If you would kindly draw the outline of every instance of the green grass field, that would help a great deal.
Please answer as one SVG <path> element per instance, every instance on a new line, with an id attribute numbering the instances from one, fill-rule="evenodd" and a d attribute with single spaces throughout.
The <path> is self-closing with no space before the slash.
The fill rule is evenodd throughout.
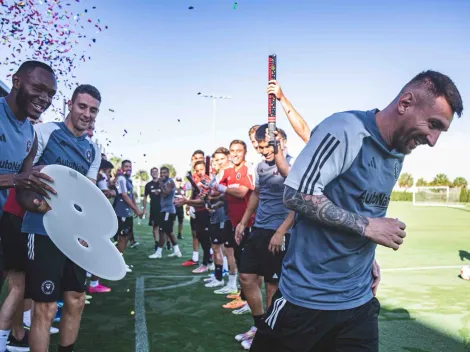
<path id="1" fill-rule="evenodd" d="M 470 214 L 467 210 L 436 207 L 414 207 L 408 203 L 391 203 L 388 216 L 399 218 L 407 224 L 407 237 L 403 246 L 398 252 L 378 247 L 377 258 L 382 268 L 382 280 L 378 296 L 382 306 L 380 318 L 380 350 L 385 352 L 470 351 L 470 313 L 467 299 L 470 292 L 470 283 L 459 278 L 459 267 L 468 263 L 470 259 L 469 223 Z M 80 351 L 145 352 L 149 351 L 168 352 L 180 351 L 197 352 L 223 352 L 244 350 L 234 339 L 234 335 L 246 331 L 251 325 L 250 315 L 236 316 L 220 306 L 228 301 L 225 297 L 213 294 L 211 289 L 206 289 L 197 277 L 194 281 L 189 268 L 180 267 L 181 259 L 165 258 L 161 260 L 151 260 L 147 258 L 154 248 L 149 226 L 136 226 L 137 239 L 141 244 L 138 248 L 126 250 L 126 261 L 134 266 L 134 272 L 129 274 L 121 282 L 104 282 L 112 288 L 112 293 L 94 295 L 91 305 L 87 306 L 84 313 L 78 345 Z M 184 259 L 189 258 L 191 251 L 190 233 L 186 225 L 184 232 L 185 238 L 181 243 Z M 55 346 L 58 340 L 55 335 L 52 340 Z"/>

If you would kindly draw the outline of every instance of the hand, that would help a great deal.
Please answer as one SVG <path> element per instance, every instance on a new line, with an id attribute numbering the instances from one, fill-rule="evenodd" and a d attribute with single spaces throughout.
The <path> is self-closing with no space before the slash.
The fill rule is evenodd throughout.
<path id="1" fill-rule="evenodd" d="M 45 183 L 40 180 L 45 180 L 50 182 L 54 182 L 52 178 L 47 175 L 40 172 L 40 171 L 44 166 L 36 167 L 29 171 L 28 171 L 14 175 L 15 188 L 24 189 L 34 191 L 43 196 L 49 199 L 51 198 L 47 192 L 48 191 L 53 194 L 57 194 L 55 190 L 51 187 Z"/>
<path id="2" fill-rule="evenodd" d="M 277 100 L 282 100 L 280 99 L 285 98 L 284 94 L 280 86 L 276 80 L 272 80 L 268 82 L 267 94 L 274 94 Z"/>
<path id="3" fill-rule="evenodd" d="M 177 206 L 182 206 L 186 204 L 187 199 L 183 197 L 184 198 L 175 198 L 174 200 L 174 204 Z M 187 215 L 189 215 L 188 213 L 189 209 L 187 207 L 186 210 Z"/>
<path id="4" fill-rule="evenodd" d="M 186 216 L 190 216 L 190 209 L 188 205 L 187 205 L 185 209 Z"/>
<path id="5" fill-rule="evenodd" d="M 45 200 L 36 198 L 36 199 L 33 200 L 33 204 L 37 207 L 36 208 L 34 211 L 34 212 L 44 214 L 51 210 L 51 208 L 47 202 Z"/>
<path id="6" fill-rule="evenodd" d="M 378 264 L 376 260 L 374 260 L 372 267 L 372 275 L 374 279 L 372 286 L 372 291 L 374 296 L 376 296 L 376 295 L 381 278 L 380 266 Z"/>
<path id="7" fill-rule="evenodd" d="M 144 214 L 143 211 L 137 210 L 135 213 L 137 217 L 142 218 L 143 214 Z"/>
<path id="8" fill-rule="evenodd" d="M 235 240 L 238 245 L 240 245 L 241 241 L 242 240 L 244 236 L 244 232 L 246 227 L 246 225 L 242 223 L 239 223 L 236 228 L 235 233 Z"/>
<path id="9" fill-rule="evenodd" d="M 398 250 L 400 245 L 403 243 L 403 239 L 406 235 L 405 229 L 406 225 L 402 222 L 397 219 L 385 218 L 368 218 L 369 223 L 366 227 L 364 236 L 374 242 L 380 245 Z"/>
<path id="10" fill-rule="evenodd" d="M 284 234 L 280 232 L 276 232 L 271 239 L 270 244 L 269 242 L 268 250 L 274 255 L 275 255 L 285 250 L 284 235 Z"/>

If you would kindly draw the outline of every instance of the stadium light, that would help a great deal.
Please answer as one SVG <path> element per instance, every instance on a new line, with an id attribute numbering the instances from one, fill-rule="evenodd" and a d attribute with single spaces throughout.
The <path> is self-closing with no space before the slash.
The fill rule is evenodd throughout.
<path id="1" fill-rule="evenodd" d="M 202 97 L 212 99 L 213 103 L 213 119 L 212 123 L 213 135 L 213 145 L 215 149 L 216 147 L 216 103 L 217 99 L 231 99 L 231 97 L 229 96 L 223 96 L 212 94 L 206 94 L 199 92 L 196 94 Z"/>

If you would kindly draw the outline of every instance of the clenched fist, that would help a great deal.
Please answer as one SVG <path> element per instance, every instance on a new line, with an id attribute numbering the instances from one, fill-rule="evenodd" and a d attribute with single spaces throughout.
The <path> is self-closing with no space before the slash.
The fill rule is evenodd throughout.
<path id="1" fill-rule="evenodd" d="M 403 243 L 403 239 L 406 235 L 405 229 L 406 225 L 402 222 L 397 219 L 385 218 L 368 218 L 369 223 L 366 227 L 364 236 L 374 242 L 380 245 L 398 250 L 400 245 Z"/>

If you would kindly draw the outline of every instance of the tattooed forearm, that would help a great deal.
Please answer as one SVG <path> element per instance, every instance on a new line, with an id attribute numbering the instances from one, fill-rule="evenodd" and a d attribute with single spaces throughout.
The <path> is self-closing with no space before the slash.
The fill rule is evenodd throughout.
<path id="1" fill-rule="evenodd" d="M 286 186 L 284 196 L 284 203 L 287 208 L 293 210 L 306 217 L 312 220 L 320 222 L 326 225 L 358 234 L 362 236 L 364 235 L 365 229 L 369 222 L 366 217 L 341 209 L 335 205 L 324 195 L 316 196 L 306 195 L 290 187 Z"/>

